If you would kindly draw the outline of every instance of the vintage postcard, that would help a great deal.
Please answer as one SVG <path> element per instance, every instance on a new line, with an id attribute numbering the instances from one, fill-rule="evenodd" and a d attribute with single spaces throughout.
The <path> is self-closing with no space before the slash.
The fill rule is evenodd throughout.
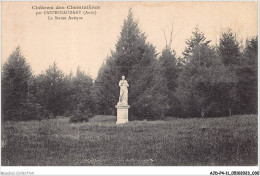
<path id="1" fill-rule="evenodd" d="M 1 1 L 1 175 L 127 175 L 238 175 L 259 175 L 258 134 L 258 1 L 97 1 Z"/>

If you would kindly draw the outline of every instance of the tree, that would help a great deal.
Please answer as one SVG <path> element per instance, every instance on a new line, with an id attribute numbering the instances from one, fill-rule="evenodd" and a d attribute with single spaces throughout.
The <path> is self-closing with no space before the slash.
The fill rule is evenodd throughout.
<path id="1" fill-rule="evenodd" d="M 175 93 L 176 89 L 178 86 L 178 79 L 180 71 L 180 67 L 177 60 L 176 56 L 175 51 L 171 51 L 169 47 L 168 48 L 166 47 L 162 52 L 162 54 L 159 59 L 158 63 L 155 66 L 156 70 L 157 68 L 156 75 L 152 76 L 155 80 L 155 86 L 159 86 L 159 90 L 158 91 L 164 94 L 165 100 L 164 98 L 163 102 L 157 102 L 161 105 L 162 105 L 167 102 L 167 105 L 163 106 L 165 109 L 164 113 L 168 116 L 178 116 L 180 111 L 180 104 L 177 98 Z M 152 94 L 155 95 L 157 94 Z"/>
<path id="2" fill-rule="evenodd" d="M 229 29 L 221 35 L 220 42 L 218 49 L 221 58 L 224 64 L 235 72 L 238 80 L 234 93 L 236 94 L 236 98 L 237 104 L 235 109 L 235 113 L 239 114 L 248 113 L 257 113 L 257 57 L 258 59 L 257 48 L 258 47 L 257 42 L 258 42 L 257 37 L 252 37 L 251 39 L 247 39 L 245 48 L 243 52 L 240 51 L 240 47 L 235 34 Z"/>
<path id="3" fill-rule="evenodd" d="M 218 50 L 221 58 L 223 62 L 226 66 L 238 65 L 239 63 L 240 56 L 241 56 L 239 44 L 237 40 L 236 34 L 233 33 L 231 29 L 227 29 L 227 31 L 223 33 L 222 34 L 219 43 Z"/>
<path id="4" fill-rule="evenodd" d="M 138 22 L 133 18 L 133 14 L 132 9 L 129 9 L 129 13 L 128 14 L 127 19 L 124 20 L 124 22 L 120 36 L 116 45 L 116 50 L 113 54 L 113 58 L 115 58 L 116 65 L 118 70 L 117 70 L 120 74 L 124 74 L 127 78 L 131 68 L 139 62 L 142 58 L 146 48 L 146 38 L 145 34 L 141 32 L 138 26 Z"/>
<path id="5" fill-rule="evenodd" d="M 243 57 L 242 64 L 252 66 L 257 66 L 258 60 L 258 36 L 255 36 L 251 38 L 246 40 L 246 46 L 243 52 Z"/>
<path id="6" fill-rule="evenodd" d="M 176 89 L 178 86 L 178 79 L 181 68 L 180 60 L 179 58 L 177 59 L 175 51 L 171 49 L 172 42 L 174 37 L 173 34 L 173 25 L 170 34 L 168 41 L 164 32 L 164 34 L 166 45 L 164 49 L 163 48 L 162 53 L 155 65 L 156 72 L 154 76 L 152 77 L 155 79 L 155 83 L 153 84 L 152 89 L 156 89 L 157 86 L 158 88 L 156 93 L 155 91 L 152 95 L 157 96 L 153 98 L 161 97 L 157 100 L 162 100 L 160 101 L 154 101 L 160 105 L 159 107 L 158 105 L 153 108 L 157 109 L 161 109 L 163 116 L 179 116 L 181 111 L 180 107 L 181 109 L 180 103 L 177 97 L 176 96 Z"/>
<path id="7" fill-rule="evenodd" d="M 131 104 L 130 113 L 131 118 L 139 118 L 137 119 L 149 118 L 154 113 L 151 113 L 151 106 L 147 103 L 149 99 L 149 95 L 144 93 L 151 87 L 152 83 L 152 75 L 151 73 L 152 65 L 156 58 L 155 47 L 151 44 L 146 42 L 146 37 L 144 33 L 140 30 L 138 26 L 138 21 L 134 20 L 132 11 L 130 8 L 128 16 L 123 25 L 120 37 L 116 46 L 116 52 L 112 55 L 115 59 L 117 67 L 119 71 L 118 78 L 125 75 L 130 85 L 129 90 L 129 103 Z"/>
<path id="8" fill-rule="evenodd" d="M 64 90 L 63 97 L 64 95 L 65 108 L 64 106 L 65 110 L 64 115 L 66 116 L 70 116 L 75 109 L 76 109 L 77 105 L 77 103 L 75 101 L 75 93 L 73 81 L 75 77 L 71 71 L 68 75 L 64 75 L 64 86 L 65 84 Z"/>
<path id="9" fill-rule="evenodd" d="M 65 81 L 64 80 L 64 75 L 62 71 L 57 67 L 55 61 L 54 64 L 47 69 L 45 73 L 38 76 L 37 79 L 37 86 L 38 92 L 37 97 L 38 101 L 44 108 L 46 110 L 51 113 L 55 116 L 64 114 L 68 104 L 69 103 L 67 102 L 72 100 L 68 100 L 68 88 Z"/>
<path id="10" fill-rule="evenodd" d="M 188 41 L 189 46 L 187 48 L 186 57 L 188 60 L 178 80 L 178 87 L 176 91 L 176 94 L 181 103 L 182 108 L 184 116 L 203 116 L 201 117 L 208 116 L 224 115 L 220 112 L 228 112 L 231 108 L 232 103 L 226 103 L 227 107 L 223 106 L 222 105 L 224 98 L 229 100 L 235 95 L 228 91 L 224 91 L 228 84 L 231 84 L 236 83 L 236 78 L 233 72 L 226 67 L 222 62 L 218 56 L 216 50 L 208 45 L 209 42 L 202 42 L 206 40 L 203 33 L 199 32 L 198 33 L 199 29 L 195 29 L 194 36 L 190 39 Z"/>
<path id="11" fill-rule="evenodd" d="M 240 104 L 237 109 L 237 113 L 248 113 L 246 114 L 253 113 L 257 113 L 257 105 L 258 99 L 257 101 L 258 83 L 258 76 L 257 78 L 258 69 L 257 65 L 258 61 L 258 36 L 247 39 L 246 46 L 243 52 L 242 58 L 240 64 L 236 69 L 236 74 L 238 78 L 237 93 L 237 94 Z"/>
<path id="12" fill-rule="evenodd" d="M 78 68 L 76 74 L 72 81 L 74 87 L 73 88 L 73 97 L 74 101 L 73 103 L 77 106 L 73 108 L 79 110 L 83 113 L 88 112 L 93 112 L 94 108 L 93 101 L 91 95 L 91 93 L 93 89 L 93 82 L 92 78 L 88 75 L 85 74 L 83 70 L 82 72 L 78 66 Z"/>
<path id="13" fill-rule="evenodd" d="M 32 75 L 30 67 L 23 55 L 21 54 L 20 47 L 17 47 L 9 57 L 7 62 L 3 65 L 2 74 L 2 117 L 7 120 L 25 120 L 29 118 L 32 118 L 30 114 L 26 116 L 28 112 L 24 112 L 30 103 L 28 102 L 29 98 L 29 87 L 31 80 Z"/>
<path id="14" fill-rule="evenodd" d="M 233 33 L 231 29 L 227 29 L 226 31 L 222 33 L 219 41 L 218 52 L 219 56 L 224 64 L 229 69 L 236 74 L 236 78 L 238 76 L 237 74 L 238 72 L 241 60 L 241 55 L 239 42 L 237 40 L 237 34 Z M 236 84 L 230 83 L 231 84 L 226 84 L 226 90 L 223 90 L 223 92 L 232 92 L 232 96 L 231 97 L 230 95 L 228 99 L 223 98 L 224 102 L 223 102 L 226 106 L 226 103 L 232 104 L 233 106 L 234 113 L 237 113 L 237 109 L 239 109 L 240 105 L 238 94 L 239 94 L 237 87 L 239 83 L 239 79 L 238 78 Z M 229 115 L 231 115 L 231 111 L 229 108 Z"/>
<path id="15" fill-rule="evenodd" d="M 95 83 L 95 87 L 99 87 L 96 92 L 100 95 L 97 98 L 105 100 L 99 104 L 104 111 L 115 111 L 115 106 L 118 101 L 119 91 L 118 82 L 123 74 L 126 78 L 130 85 L 129 90 L 129 102 L 131 106 L 130 111 L 130 118 L 137 118 L 141 119 L 146 117 L 151 114 L 150 111 L 150 107 L 144 110 L 143 109 L 146 105 L 142 104 L 149 99 L 149 95 L 145 96 L 144 93 L 151 85 L 152 81 L 151 66 L 156 59 L 155 47 L 146 41 L 146 37 L 144 33 L 140 30 L 138 26 L 138 22 L 133 18 L 133 14 L 132 9 L 130 9 L 127 17 L 124 21 L 123 27 L 116 45 L 116 50 L 111 52 L 111 56 L 109 58 L 103 66 L 100 71 L 96 82 Z"/>
<path id="16" fill-rule="evenodd" d="M 118 83 L 118 81 L 116 71 L 116 64 L 113 58 L 109 56 L 106 60 L 106 63 L 103 64 L 99 70 L 98 76 L 94 83 L 94 90 L 92 94 L 93 97 L 96 105 L 95 109 L 96 113 L 100 114 L 104 114 L 111 115 L 111 114 L 115 115 L 115 106 L 118 101 L 119 92 L 119 88 L 117 87 Z"/>
<path id="17" fill-rule="evenodd" d="M 184 59 L 185 59 L 189 58 L 194 51 L 195 48 L 197 48 L 197 46 L 202 45 L 206 45 L 210 42 L 209 40 L 207 41 L 205 36 L 203 32 L 201 32 L 198 25 L 194 28 L 196 29 L 191 33 L 193 34 L 186 42 L 187 46 L 184 50 L 183 55 L 184 55 Z"/>

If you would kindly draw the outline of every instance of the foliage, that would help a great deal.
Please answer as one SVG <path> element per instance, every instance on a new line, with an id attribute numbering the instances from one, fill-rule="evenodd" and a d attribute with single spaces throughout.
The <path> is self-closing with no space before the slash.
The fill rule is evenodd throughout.
<path id="1" fill-rule="evenodd" d="M 191 45 L 187 47 L 190 51 L 187 57 L 189 61 L 185 66 L 178 80 L 179 85 L 176 91 L 176 94 L 181 103 L 183 114 L 185 116 L 189 116 L 196 117 L 200 116 L 204 117 L 205 116 L 226 115 L 225 112 L 231 111 L 231 107 L 233 100 L 234 96 L 233 89 L 236 83 L 236 78 L 233 72 L 224 65 L 221 61 L 216 52 L 216 50 L 208 45 L 209 42 L 203 43 L 198 42 L 195 46 L 193 42 L 191 42 Z M 201 38 L 206 39 L 203 34 L 198 32 L 198 29 L 195 29 L 194 35 L 190 41 L 200 41 Z M 198 33 L 201 35 L 196 35 Z"/>
<path id="2" fill-rule="evenodd" d="M 240 56 L 241 56 L 239 44 L 237 40 L 236 34 L 233 33 L 231 29 L 227 29 L 227 31 L 223 32 L 219 41 L 218 52 L 219 50 L 220 57 L 225 65 L 228 66 L 237 65 L 239 62 Z"/>
<path id="3" fill-rule="evenodd" d="M 84 110 L 89 109 L 94 110 L 93 100 L 92 96 L 91 98 L 91 94 L 93 87 L 93 82 L 91 76 L 87 75 L 82 71 L 78 67 L 77 72 L 75 77 L 71 74 L 65 76 L 60 69 L 59 70 L 55 62 L 52 67 L 51 65 L 46 71 L 45 74 L 38 75 L 35 79 L 35 86 L 37 90 L 37 101 L 42 104 L 47 114 L 53 114 L 54 116 L 73 113 L 72 112 L 77 109 L 83 112 Z"/>
<path id="4" fill-rule="evenodd" d="M 169 48 L 165 48 L 162 52 L 162 54 L 159 59 L 158 67 L 158 71 L 155 73 L 159 74 L 158 78 L 156 80 L 157 83 L 161 83 L 157 85 L 160 87 L 160 91 L 162 90 L 165 85 L 166 92 L 164 93 L 166 98 L 164 102 L 167 102 L 167 110 L 165 113 L 166 116 L 178 116 L 181 114 L 179 113 L 181 110 L 180 103 L 175 93 L 178 86 L 178 78 L 181 71 L 181 68 L 179 64 L 174 50 L 172 52 Z M 162 103 L 159 104 L 163 104 L 163 102 Z"/>
<path id="5" fill-rule="evenodd" d="M 79 110 L 74 110 L 72 116 L 70 118 L 70 122 L 74 123 L 81 122 L 88 122 L 90 117 L 94 116 L 91 114 L 93 113 L 91 113 L 88 111 L 87 111 L 83 113 Z"/>
<path id="6" fill-rule="evenodd" d="M 140 119 L 145 118 L 150 118 L 149 116 L 154 115 L 151 111 L 151 106 L 146 104 L 146 102 L 149 102 L 149 94 L 145 93 L 151 87 L 152 83 L 152 76 L 151 72 L 153 68 L 152 69 L 152 65 L 156 57 L 155 52 L 154 46 L 146 42 L 146 37 L 144 33 L 140 30 L 138 26 L 138 22 L 133 18 L 133 14 L 130 8 L 128 16 L 124 23 L 119 39 L 116 45 L 116 51 L 111 55 L 115 60 L 118 69 L 117 80 L 123 75 L 125 75 L 130 85 L 129 90 L 129 103 L 131 104 L 130 113 L 130 118 L 136 118 Z"/>
<path id="7" fill-rule="evenodd" d="M 47 111 L 51 112 L 54 116 L 61 115 L 65 112 L 66 107 L 66 103 L 68 100 L 66 97 L 67 86 L 65 85 L 64 78 L 64 74 L 57 66 L 55 62 L 54 64 L 47 69 L 45 73 L 38 76 L 36 81 L 38 92 L 37 97 L 38 101 L 42 104 Z"/>
<path id="8" fill-rule="evenodd" d="M 252 66 L 257 66 L 258 60 L 258 38 L 259 37 L 255 36 L 249 39 L 247 39 L 246 44 L 246 46 L 243 53 L 243 59 L 242 64 L 244 64 Z"/>
<path id="9" fill-rule="evenodd" d="M 115 106 L 118 101 L 119 92 L 118 81 L 116 75 L 116 69 L 114 60 L 111 56 L 106 59 L 106 63 L 103 64 L 99 70 L 98 76 L 94 83 L 94 89 L 92 94 L 93 100 L 94 100 L 96 105 L 96 109 L 95 109 L 97 114 L 111 114 L 115 115 Z"/>
<path id="10" fill-rule="evenodd" d="M 237 112 L 238 114 L 251 113 L 257 113 L 257 107 L 258 101 L 257 97 L 258 91 L 258 65 L 257 67 L 258 61 L 257 62 L 258 56 L 258 38 L 256 37 L 251 37 L 253 38 L 247 40 L 246 44 L 241 61 L 241 65 L 239 65 L 236 69 L 236 73 L 239 80 L 238 79 L 237 91 L 237 95 L 239 103 L 237 107 Z"/>
<path id="11" fill-rule="evenodd" d="M 130 113 L 130 118 L 139 118 L 139 119 L 147 117 L 154 114 L 151 111 L 151 106 L 146 108 L 145 102 L 149 102 L 149 93 L 147 93 L 148 89 L 152 86 L 152 76 L 151 71 L 153 70 L 152 65 L 156 58 L 155 50 L 154 46 L 146 42 L 146 37 L 144 33 L 140 30 L 138 26 L 138 22 L 133 18 L 133 14 L 131 8 L 127 17 L 124 22 L 118 41 L 116 45 L 116 50 L 111 52 L 111 56 L 107 58 L 106 63 L 104 63 L 99 72 L 98 78 L 95 82 L 95 90 L 96 100 L 98 104 L 98 112 L 105 114 L 115 114 L 115 106 L 118 101 L 119 91 L 118 83 L 122 75 L 126 76 L 126 78 L 130 85 L 129 90 L 129 104 L 131 104 Z"/>
<path id="12" fill-rule="evenodd" d="M 187 40 L 186 42 L 187 46 L 184 50 L 183 52 L 184 58 L 185 59 L 186 59 L 191 56 L 194 51 L 195 48 L 199 45 L 207 45 L 210 41 L 211 40 L 207 41 L 205 35 L 204 37 L 204 33 L 200 31 L 198 24 L 195 28 L 196 29 L 192 32 L 192 36 L 188 39 Z"/>
<path id="13" fill-rule="evenodd" d="M 257 52 L 258 42 L 257 37 L 252 37 L 251 39 L 247 39 L 246 43 L 246 47 L 244 48 L 243 52 L 239 51 L 241 50 L 239 44 L 237 40 L 236 34 L 233 33 L 231 29 L 229 29 L 222 34 L 220 40 L 218 49 L 219 51 L 220 57 L 225 65 L 229 66 L 229 68 L 235 72 L 238 80 L 234 92 L 236 94 L 235 101 L 236 102 L 234 108 L 236 114 L 251 113 L 257 113 L 257 60 L 258 56 Z"/>
<path id="14" fill-rule="evenodd" d="M 94 108 L 92 95 L 91 94 L 93 87 L 93 82 L 92 78 L 88 75 L 87 75 L 82 71 L 78 67 L 76 75 L 74 78 L 72 78 L 73 89 L 72 90 L 73 94 L 72 95 L 73 103 L 75 107 L 73 108 L 74 110 L 77 109 L 83 112 L 87 109 L 92 111 L 93 113 Z"/>
<path id="15" fill-rule="evenodd" d="M 20 47 L 17 47 L 9 57 L 7 62 L 3 65 L 2 74 L 2 115 L 3 119 L 8 120 L 24 120 L 33 119 L 38 115 L 38 111 L 40 108 L 40 106 L 32 101 L 33 95 L 29 91 L 29 86 L 31 82 L 32 78 L 31 69 L 29 65 L 26 61 L 23 55 L 21 54 Z"/>

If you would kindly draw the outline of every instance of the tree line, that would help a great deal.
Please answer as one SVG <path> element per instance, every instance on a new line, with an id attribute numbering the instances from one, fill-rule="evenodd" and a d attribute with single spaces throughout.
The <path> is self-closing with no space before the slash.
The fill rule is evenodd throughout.
<path id="1" fill-rule="evenodd" d="M 245 46 L 241 46 L 235 33 L 229 28 L 221 34 L 218 44 L 214 46 L 197 26 L 187 41 L 182 57 L 177 57 L 175 51 L 170 48 L 172 37 L 161 53 L 157 53 L 154 45 L 148 42 L 146 34 L 139 29 L 137 20 L 133 16 L 131 8 L 127 17 L 124 21 L 123 26 L 114 51 L 106 59 L 101 67 L 95 80 L 78 68 L 76 74 L 64 74 L 55 63 L 40 75 L 33 75 L 30 66 L 22 54 L 19 47 L 12 53 L 2 68 L 2 118 L 9 120 L 24 120 L 48 118 L 59 116 L 70 116 L 74 114 L 81 114 L 89 117 L 94 114 L 116 115 L 115 106 L 118 100 L 119 92 L 118 82 L 123 74 L 130 84 L 129 91 L 129 104 L 131 105 L 129 115 L 130 120 L 139 119 L 147 119 L 151 120 L 162 119 L 167 116 L 180 117 L 205 117 L 228 116 L 235 114 L 257 114 L 257 82 L 258 36 L 247 38 Z"/>

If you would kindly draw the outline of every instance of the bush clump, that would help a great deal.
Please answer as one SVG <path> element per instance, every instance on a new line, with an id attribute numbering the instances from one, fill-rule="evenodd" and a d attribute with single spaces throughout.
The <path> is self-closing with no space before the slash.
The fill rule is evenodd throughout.
<path id="1" fill-rule="evenodd" d="M 87 122 L 89 121 L 89 117 L 90 118 L 94 115 L 88 111 L 82 112 L 80 110 L 76 110 L 74 111 L 73 112 L 73 113 L 70 119 L 70 122 L 74 123 L 81 122 Z"/>

